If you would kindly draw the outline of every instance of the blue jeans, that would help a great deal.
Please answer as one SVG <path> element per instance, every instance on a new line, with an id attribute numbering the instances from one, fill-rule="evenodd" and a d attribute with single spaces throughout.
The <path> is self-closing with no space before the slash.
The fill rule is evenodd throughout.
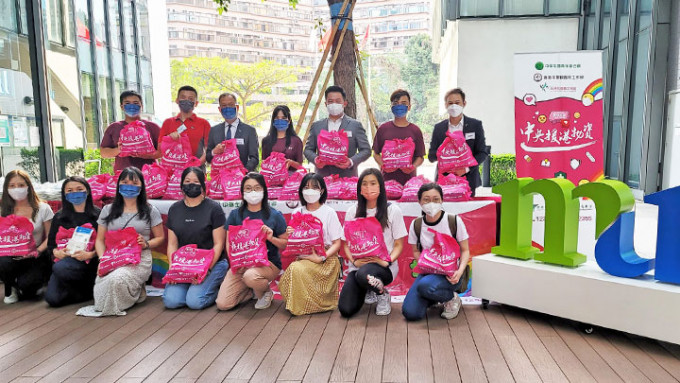
<path id="1" fill-rule="evenodd" d="M 228 264 L 226 260 L 220 260 L 212 268 L 201 284 L 166 284 L 163 296 L 163 301 L 166 308 L 173 309 L 180 308 L 186 306 L 192 309 L 200 310 L 214 304 L 221 284 L 226 275 L 228 268 Z"/>
<path id="2" fill-rule="evenodd" d="M 454 297 L 455 290 L 460 282 L 454 285 L 449 282 L 444 275 L 430 274 L 418 276 L 409 290 L 402 305 L 402 313 L 407 320 L 412 321 L 416 321 L 425 318 L 428 307 L 434 304 L 446 302 L 450 300 Z"/>

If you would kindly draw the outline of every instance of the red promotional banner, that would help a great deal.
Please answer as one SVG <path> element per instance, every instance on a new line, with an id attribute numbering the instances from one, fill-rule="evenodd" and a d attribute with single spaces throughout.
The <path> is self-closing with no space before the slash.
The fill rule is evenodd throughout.
<path id="1" fill-rule="evenodd" d="M 578 51 L 580 52 L 516 54 L 514 59 L 515 71 L 515 112 L 516 166 L 518 177 L 547 178 L 567 178 L 576 185 L 603 179 L 603 103 L 602 58 L 600 51 Z"/>

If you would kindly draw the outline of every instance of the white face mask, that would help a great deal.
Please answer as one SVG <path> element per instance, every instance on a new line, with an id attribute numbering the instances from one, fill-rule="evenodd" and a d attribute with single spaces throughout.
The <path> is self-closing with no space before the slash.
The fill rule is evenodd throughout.
<path id="1" fill-rule="evenodd" d="M 344 111 L 344 104 L 332 103 L 326 105 L 329 116 L 336 116 L 341 115 Z"/>
<path id="2" fill-rule="evenodd" d="M 452 104 L 448 106 L 447 110 L 450 116 L 455 118 L 456 117 L 460 116 L 462 114 L 464 107 L 460 105 L 454 104 Z"/>
<path id="3" fill-rule="evenodd" d="M 437 203 L 431 202 L 432 203 L 427 203 L 421 206 L 422 209 L 428 216 L 433 217 L 442 210 L 442 205 L 441 203 Z"/>
<path id="4" fill-rule="evenodd" d="M 244 194 L 244 199 L 245 199 L 247 203 L 254 205 L 259 203 L 262 202 L 264 194 L 262 191 L 253 191 L 245 193 Z"/>
<path id="5" fill-rule="evenodd" d="M 320 200 L 321 194 L 321 192 L 317 190 L 311 189 L 305 189 L 307 190 L 303 190 L 303 197 L 306 202 L 311 204 L 315 203 Z"/>
<path id="6" fill-rule="evenodd" d="M 8 194 L 16 201 L 20 201 L 26 199 L 28 194 L 28 187 L 24 187 L 22 188 L 16 188 L 8 189 Z"/>

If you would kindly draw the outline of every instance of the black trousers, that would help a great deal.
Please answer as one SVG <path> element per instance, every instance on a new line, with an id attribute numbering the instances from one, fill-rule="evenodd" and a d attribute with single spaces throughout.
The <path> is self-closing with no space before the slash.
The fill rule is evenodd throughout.
<path id="1" fill-rule="evenodd" d="M 16 259 L 10 256 L 0 257 L 0 278 L 3 282 L 5 287 L 5 296 L 10 296 L 12 287 L 18 288 L 21 298 L 30 298 L 35 296 L 38 289 L 40 289 L 49 278 L 49 259 L 45 253 L 36 258 L 28 258 Z"/>
<path id="2" fill-rule="evenodd" d="M 370 263 L 362 266 L 357 270 L 349 273 L 342 288 L 339 298 L 338 308 L 342 316 L 347 318 L 352 316 L 360 310 L 364 303 L 365 295 L 368 290 L 379 292 L 376 288 L 368 284 L 368 275 L 371 275 L 381 280 L 386 287 L 394 280 L 390 269 L 375 263 Z"/>
<path id="3" fill-rule="evenodd" d="M 45 295 L 45 299 L 48 304 L 53 307 L 58 307 L 70 304 L 84 302 L 93 298 L 93 289 L 99 262 L 98 258 L 94 258 L 88 263 L 67 257 L 52 265 L 52 274 L 49 280 Z"/>

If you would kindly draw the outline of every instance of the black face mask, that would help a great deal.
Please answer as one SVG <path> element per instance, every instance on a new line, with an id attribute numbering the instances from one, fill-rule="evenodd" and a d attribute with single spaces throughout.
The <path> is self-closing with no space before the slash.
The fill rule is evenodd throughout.
<path id="1" fill-rule="evenodd" d="M 185 195 L 190 198 L 195 198 L 201 195 L 203 190 L 200 184 L 190 183 L 188 184 L 183 184 L 182 186 L 182 190 Z"/>

